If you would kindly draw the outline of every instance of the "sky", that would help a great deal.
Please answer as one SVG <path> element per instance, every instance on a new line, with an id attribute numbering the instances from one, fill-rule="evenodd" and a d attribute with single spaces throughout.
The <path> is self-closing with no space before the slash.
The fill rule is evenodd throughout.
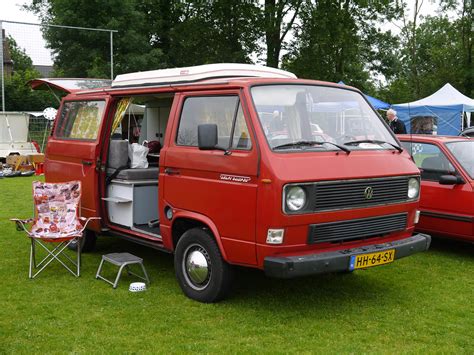
<path id="1" fill-rule="evenodd" d="M 40 28 L 37 26 L 23 25 L 2 22 L 2 26 L 7 35 L 11 35 L 16 41 L 19 46 L 25 50 L 27 54 L 31 57 L 35 65 L 52 65 L 53 63 L 50 52 L 46 47 L 46 44 L 41 34 Z M 0 0 L 0 20 L 35 23 L 40 23 L 39 19 L 32 13 L 21 9 L 22 4 L 30 4 L 32 1 L 18 0 Z"/>
<path id="2" fill-rule="evenodd" d="M 18 45 L 25 50 L 27 54 L 31 57 L 35 65 L 52 65 L 51 55 L 41 34 L 39 27 L 35 26 L 14 24 L 2 22 L 3 27 L 6 31 L 6 33 L 14 37 Z M 0 20 L 36 23 L 40 22 L 38 18 L 32 13 L 21 9 L 22 5 L 32 3 L 28 0 L 0 0 Z M 421 12 L 422 15 L 434 15 L 436 7 L 432 0 L 424 0 L 422 5 Z M 389 24 L 383 28 L 392 30 L 392 32 L 399 33 L 397 25 Z M 396 24 L 401 26 L 401 21 Z"/>

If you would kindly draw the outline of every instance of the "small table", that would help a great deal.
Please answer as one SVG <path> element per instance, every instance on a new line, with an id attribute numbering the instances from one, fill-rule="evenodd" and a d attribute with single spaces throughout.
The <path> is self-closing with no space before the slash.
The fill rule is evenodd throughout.
<path id="1" fill-rule="evenodd" d="M 147 273 L 143 264 L 143 259 L 129 253 L 112 253 L 104 255 L 103 256 L 96 275 L 96 279 L 101 279 L 112 285 L 114 289 L 117 287 L 123 268 L 126 268 L 128 274 L 133 275 L 145 281 L 149 284 L 150 282 Z M 108 262 L 114 265 L 119 266 L 118 272 L 114 282 L 111 281 L 100 275 L 104 262 Z M 141 266 L 144 276 L 139 275 L 130 271 L 129 266 L 133 264 L 138 264 Z"/>

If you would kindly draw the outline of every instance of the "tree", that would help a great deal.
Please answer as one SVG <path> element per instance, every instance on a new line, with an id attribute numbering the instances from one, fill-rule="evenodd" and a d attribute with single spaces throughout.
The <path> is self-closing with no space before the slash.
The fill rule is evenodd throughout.
<path id="1" fill-rule="evenodd" d="M 140 10 L 135 0 L 111 0 L 107 1 L 93 0 L 33 0 L 32 5 L 28 8 L 40 16 L 42 23 L 57 25 L 65 25 L 90 28 L 117 29 L 121 31 L 114 36 L 114 72 L 119 73 L 160 68 L 163 62 L 163 54 L 161 50 L 150 46 L 150 33 L 144 12 Z M 55 67 L 62 71 L 63 75 L 71 77 L 110 77 L 110 37 L 108 32 L 102 32 L 51 27 L 44 27 L 43 32 L 48 44 L 54 55 Z"/>
<path id="2" fill-rule="evenodd" d="M 464 91 L 468 96 L 473 97 L 474 95 L 474 64 L 473 60 L 474 44 L 474 2 L 471 0 L 463 0 L 459 20 L 457 26 L 461 35 L 461 48 L 463 55 L 463 70 L 465 71 L 464 80 Z"/>
<path id="3" fill-rule="evenodd" d="M 391 98 L 393 102 L 405 102 L 419 99 L 431 94 L 449 82 L 468 97 L 474 95 L 472 81 L 474 69 L 472 61 L 472 51 L 473 35 L 472 22 L 467 26 L 472 15 L 464 6 L 457 12 L 458 18 L 451 18 L 446 14 L 449 9 L 459 9 L 457 1 L 441 1 L 441 12 L 436 16 L 429 16 L 421 19 L 422 21 L 414 28 L 412 22 L 407 22 L 408 29 L 402 30 L 402 46 L 400 50 L 401 67 L 398 73 L 379 94 L 383 98 Z M 405 35 L 410 31 L 414 31 L 409 36 Z"/>
<path id="4" fill-rule="evenodd" d="M 423 2 L 423 0 L 415 0 L 413 7 L 412 21 L 407 20 L 407 16 L 403 14 L 403 21 L 404 25 L 401 32 L 404 43 L 405 56 L 407 60 L 409 70 L 411 75 L 410 76 L 413 83 L 415 95 L 420 97 L 421 87 L 418 69 L 418 62 L 417 47 L 419 40 L 417 35 L 419 31 L 417 31 L 417 23 Z M 402 0 L 404 12 L 407 8 L 406 3 Z"/>
<path id="5" fill-rule="evenodd" d="M 280 60 L 280 53 L 282 49 L 285 38 L 293 26 L 298 15 L 303 2 L 303 0 L 265 0 L 264 9 L 263 8 L 264 14 L 266 53 L 266 65 L 272 67 L 278 68 Z M 285 17 L 289 17 L 289 21 L 285 23 Z"/>
<path id="6" fill-rule="evenodd" d="M 314 2 L 308 2 L 303 6 L 300 16 L 301 23 L 296 28 L 294 39 L 291 44 L 292 48 L 284 58 L 283 66 L 301 77 L 337 82 L 343 80 L 347 83 L 370 92 L 373 88 L 372 77 L 379 75 L 393 76 L 395 72 L 394 68 L 398 65 L 393 46 L 397 46 L 397 39 L 389 32 L 383 32 L 376 26 L 386 19 L 398 16 L 400 10 L 396 5 L 383 0 L 368 2 L 353 0 L 322 0 Z"/>
<path id="7" fill-rule="evenodd" d="M 32 91 L 28 84 L 28 81 L 39 77 L 40 73 L 34 69 L 32 61 L 25 52 L 25 51 L 19 48 L 15 40 L 9 36 L 8 41 L 9 48 L 14 65 L 13 70 L 13 74 L 5 80 L 5 106 L 6 111 L 41 111 L 50 106 L 57 107 L 59 106 L 57 101 L 46 92 Z"/>
<path id="8" fill-rule="evenodd" d="M 258 50 L 258 39 L 260 35 L 260 9 L 253 1 L 223 0 L 216 1 L 190 1 L 183 4 L 180 8 L 180 20 L 171 28 L 170 35 L 171 43 L 169 47 L 168 60 L 172 66 L 183 66 L 224 62 L 251 63 L 251 54 Z"/>
<path id="9" fill-rule="evenodd" d="M 259 23 L 260 9 L 254 1 L 247 0 L 185 1 L 150 0 L 111 0 L 106 2 L 98 0 L 34 0 L 29 9 L 37 13 L 44 24 L 67 25 L 81 27 L 116 29 L 120 31 L 114 36 L 114 50 L 115 72 L 119 73 L 218 62 L 251 62 L 250 55 L 257 50 L 257 41 L 259 37 L 259 27 L 254 25 Z M 55 66 L 66 76 L 87 76 L 106 77 L 110 74 L 109 59 L 110 55 L 109 37 L 107 33 L 45 27 L 44 32 L 48 45 L 55 55 Z"/>

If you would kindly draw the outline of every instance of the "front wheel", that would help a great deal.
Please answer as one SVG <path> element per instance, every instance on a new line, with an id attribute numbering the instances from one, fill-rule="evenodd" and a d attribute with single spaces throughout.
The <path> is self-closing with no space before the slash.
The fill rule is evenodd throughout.
<path id="1" fill-rule="evenodd" d="M 175 252 L 174 261 L 175 272 L 180 286 L 183 291 L 189 298 L 206 303 L 212 303 L 223 299 L 227 294 L 230 289 L 232 281 L 232 267 L 224 261 L 215 240 L 204 230 L 200 228 L 194 228 L 185 232 L 178 242 Z"/>

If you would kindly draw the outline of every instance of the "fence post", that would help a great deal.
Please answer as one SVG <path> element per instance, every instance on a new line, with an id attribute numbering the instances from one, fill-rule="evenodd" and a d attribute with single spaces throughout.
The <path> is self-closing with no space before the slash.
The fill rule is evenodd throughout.
<path id="1" fill-rule="evenodd" d="M 1 85 L 2 105 L 2 112 L 5 112 L 5 99 L 4 74 L 4 44 L 5 42 L 3 34 L 3 24 L 1 20 L 0 23 L 0 34 L 1 38 L 0 53 L 0 66 L 1 70 L 0 71 L 1 81 Z"/>
<path id="2" fill-rule="evenodd" d="M 110 58 L 111 76 L 111 80 L 115 79 L 114 78 L 114 72 L 113 68 L 114 64 L 113 59 L 113 31 L 110 31 Z"/>

